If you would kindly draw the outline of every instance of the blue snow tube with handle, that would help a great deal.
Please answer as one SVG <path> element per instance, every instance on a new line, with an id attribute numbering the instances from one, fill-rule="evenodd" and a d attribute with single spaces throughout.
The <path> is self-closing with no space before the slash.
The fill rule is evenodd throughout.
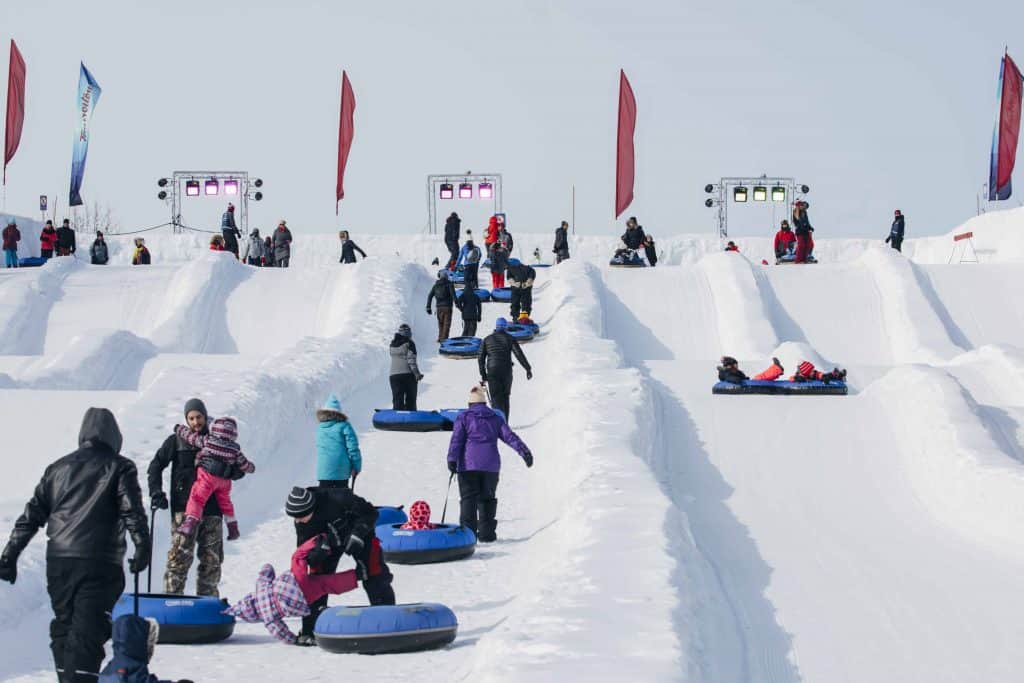
<path id="1" fill-rule="evenodd" d="M 479 355 L 482 344 L 482 340 L 475 337 L 464 337 L 463 336 L 450 338 L 440 343 L 439 349 L 439 353 L 443 356 L 455 358 L 475 358 Z"/>
<path id="2" fill-rule="evenodd" d="M 377 506 L 378 516 L 376 525 L 403 524 L 409 520 L 402 506 Z"/>
<path id="3" fill-rule="evenodd" d="M 362 607 L 338 607 L 325 609 L 315 622 L 314 633 L 318 645 L 324 650 L 335 653 L 377 654 L 410 652 L 440 648 L 454 641 L 457 633 L 458 622 L 451 609 L 439 603 L 416 603 L 399 605 L 385 605 Z"/>
<path id="4" fill-rule="evenodd" d="M 718 395 L 848 395 L 848 388 L 845 381 L 831 380 L 828 383 L 816 380 L 812 381 L 797 382 L 786 380 L 769 381 L 765 380 L 746 380 L 741 384 L 719 381 L 712 387 L 712 393 Z"/>
<path id="5" fill-rule="evenodd" d="M 447 431 L 451 431 L 455 421 L 461 413 L 468 409 L 466 408 L 455 408 L 451 409 L 442 409 L 438 411 L 449 423 L 449 425 L 446 429 Z M 506 417 L 504 413 L 499 409 L 492 408 L 493 412 L 499 416 L 504 420 Z"/>
<path id="6" fill-rule="evenodd" d="M 380 541 L 385 561 L 400 564 L 421 564 L 445 562 L 461 559 L 472 555 L 475 551 L 477 539 L 473 531 L 463 526 L 452 524 L 437 525 L 432 529 L 419 530 L 401 529 L 401 524 L 383 525 L 377 524 L 376 534 Z"/>
<path id="7" fill-rule="evenodd" d="M 376 409 L 373 419 L 373 426 L 377 429 L 383 431 L 418 432 L 427 432 L 444 430 L 446 421 L 437 411 L 399 411 L 387 409 Z"/>
<path id="8" fill-rule="evenodd" d="M 496 288 L 491 291 L 491 296 L 490 301 L 497 302 L 507 303 L 511 301 L 511 290 L 507 286 L 502 288 Z"/>
<path id="9" fill-rule="evenodd" d="M 533 326 L 525 325 L 521 325 L 517 323 L 508 324 L 505 331 L 514 339 L 519 342 L 527 342 L 533 339 L 536 334 L 536 331 Z"/>
<path id="10" fill-rule="evenodd" d="M 221 613 L 229 607 L 226 600 L 213 597 L 150 593 L 139 593 L 139 617 L 155 619 L 159 625 L 159 643 L 174 644 L 203 644 L 223 641 L 232 635 L 235 627 L 235 617 Z M 119 616 L 134 613 L 134 593 L 124 593 L 116 602 L 110 618 L 115 621 Z"/>
<path id="11" fill-rule="evenodd" d="M 480 288 L 476 288 L 476 293 L 481 302 L 488 302 L 491 298 L 491 294 L 490 290 Z M 465 289 L 461 289 L 456 291 L 456 298 L 461 299 L 464 293 Z"/>

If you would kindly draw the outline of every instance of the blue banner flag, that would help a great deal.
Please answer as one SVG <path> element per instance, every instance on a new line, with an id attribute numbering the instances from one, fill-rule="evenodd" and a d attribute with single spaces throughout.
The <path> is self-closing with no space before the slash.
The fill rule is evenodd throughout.
<path id="1" fill-rule="evenodd" d="M 77 206 L 83 204 L 80 191 L 83 180 L 89 141 L 89 123 L 94 109 L 99 100 L 102 89 L 82 62 L 76 104 L 76 126 L 71 173 L 69 206 Z"/>

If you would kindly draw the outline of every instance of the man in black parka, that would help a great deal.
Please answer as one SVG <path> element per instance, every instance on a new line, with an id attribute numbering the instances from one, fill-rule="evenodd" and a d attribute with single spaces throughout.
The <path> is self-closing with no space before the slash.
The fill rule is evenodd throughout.
<path id="1" fill-rule="evenodd" d="M 450 253 L 450 259 L 448 263 L 448 268 L 451 269 L 455 264 L 458 258 L 460 249 L 459 244 L 459 235 L 461 227 L 461 220 L 455 211 L 447 219 L 445 224 L 444 241 L 446 247 Z"/>
<path id="2" fill-rule="evenodd" d="M 507 333 L 507 321 L 503 318 L 497 318 L 495 325 L 495 331 L 484 339 L 481 348 L 478 363 L 482 384 L 487 384 L 491 402 L 491 407 L 500 410 L 504 413 L 506 421 L 510 423 L 510 396 L 513 379 L 513 354 L 525 370 L 528 381 L 532 378 L 532 369 L 518 342 Z"/>
<path id="3" fill-rule="evenodd" d="M 0 556 L 0 579 L 15 583 L 17 559 L 41 526 L 47 526 L 46 577 L 54 617 L 50 626 L 51 649 L 59 681 L 63 683 L 96 682 L 104 654 L 104 645 L 111 635 L 110 614 L 125 585 L 123 562 L 126 551 L 125 530 L 131 535 L 136 555 L 128 562 L 132 572 L 142 572 L 148 565 L 152 545 L 135 464 L 119 454 L 123 438 L 113 414 L 105 408 L 88 408 L 80 426 L 79 449 L 48 466 L 21 516 L 16 521 L 8 543 Z"/>

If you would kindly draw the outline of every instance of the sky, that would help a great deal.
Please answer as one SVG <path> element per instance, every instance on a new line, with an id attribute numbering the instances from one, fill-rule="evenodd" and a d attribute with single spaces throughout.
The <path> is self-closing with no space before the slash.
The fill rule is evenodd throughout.
<path id="1" fill-rule="evenodd" d="M 570 214 L 570 188 L 575 186 L 575 227 L 578 234 L 619 234 L 626 217 L 634 214 L 652 235 L 715 232 L 715 212 L 704 207 L 704 185 L 725 176 L 788 175 L 809 186 L 810 213 L 818 237 L 886 236 L 895 207 L 905 212 L 908 236 L 944 233 L 976 213 L 976 195 L 987 178 L 999 62 L 1005 45 L 1024 64 L 1024 3 L 899 2 L 815 3 L 794 1 L 713 3 L 644 1 L 392 2 L 228 0 L 166 3 L 34 1 L 0 3 L 0 40 L 15 39 L 27 63 L 27 118 L 19 151 L 7 170 L 6 211 L 37 217 L 40 193 L 58 201 L 58 219 L 66 213 L 79 60 L 84 61 L 104 91 L 93 115 L 83 198 L 112 208 L 124 231 L 167 221 L 171 210 L 157 198 L 156 180 L 176 170 L 244 170 L 264 180 L 264 201 L 250 204 L 250 226 L 266 229 L 285 217 L 292 232 L 415 233 L 427 230 L 427 174 L 474 172 L 503 174 L 503 207 L 512 231 L 550 232 Z M 618 221 L 613 215 L 618 69 L 625 69 L 637 98 L 635 202 Z M 334 208 L 341 70 L 348 71 L 356 96 L 355 133 L 339 217 Z M 730 235 L 770 234 L 783 212 L 769 204 L 730 208 Z M 221 197 L 187 201 L 182 221 L 198 227 L 215 227 L 226 203 Z M 492 207 L 484 201 L 441 202 L 441 216 L 457 209 L 467 226 L 482 228 Z"/>

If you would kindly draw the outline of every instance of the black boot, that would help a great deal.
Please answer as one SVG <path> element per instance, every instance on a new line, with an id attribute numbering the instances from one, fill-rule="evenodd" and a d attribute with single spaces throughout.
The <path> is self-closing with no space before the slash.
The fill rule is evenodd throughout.
<path id="1" fill-rule="evenodd" d="M 476 535 L 478 527 L 477 509 L 478 507 L 477 500 L 474 496 L 473 498 L 460 499 L 460 524 L 469 529 Z"/>
<path id="2" fill-rule="evenodd" d="M 480 522 L 480 529 L 477 535 L 478 541 L 488 543 L 496 541 L 496 519 L 497 499 L 490 500 L 481 502 L 479 506 Z"/>

